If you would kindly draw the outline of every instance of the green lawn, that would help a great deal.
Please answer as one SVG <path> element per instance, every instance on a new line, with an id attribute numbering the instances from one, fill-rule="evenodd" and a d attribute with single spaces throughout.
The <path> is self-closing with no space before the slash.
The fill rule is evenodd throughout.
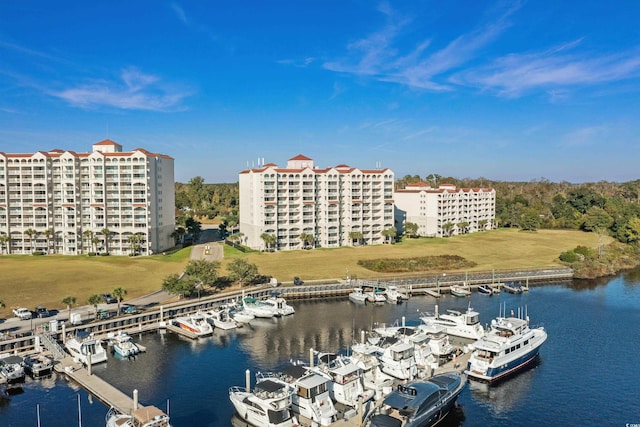
<path id="1" fill-rule="evenodd" d="M 532 233 L 508 229 L 504 229 L 442 239 L 409 239 L 394 245 L 385 245 L 292 251 L 271 253 L 251 252 L 245 254 L 225 245 L 225 258 L 222 262 L 222 274 L 226 274 L 225 265 L 235 257 L 245 257 L 248 261 L 257 265 L 260 273 L 275 277 L 280 281 L 291 281 L 295 275 L 305 280 L 343 278 L 348 274 L 362 278 L 384 278 L 386 275 L 366 270 L 357 264 L 358 259 L 418 257 L 434 255 L 458 255 L 476 263 L 476 267 L 468 270 L 498 270 L 559 265 L 558 254 L 580 245 L 596 247 L 599 239 L 596 234 L 576 231 L 544 230 Z M 79 305 L 84 305 L 90 295 L 109 292 L 120 286 L 128 291 L 127 299 L 150 293 L 161 288 L 162 280 L 170 274 L 179 274 L 188 262 L 190 247 L 174 253 L 144 257 L 39 256 L 0 255 L 0 300 L 4 301 L 6 308 L 0 310 L 0 318 L 12 316 L 11 309 L 22 305 L 32 310 L 37 305 L 63 309 L 61 301 L 65 296 L 75 296 Z M 388 273 L 387 277 L 399 277 Z"/>

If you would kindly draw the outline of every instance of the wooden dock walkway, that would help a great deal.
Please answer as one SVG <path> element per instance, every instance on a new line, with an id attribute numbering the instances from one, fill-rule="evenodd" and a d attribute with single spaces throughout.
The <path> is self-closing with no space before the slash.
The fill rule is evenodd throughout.
<path id="1" fill-rule="evenodd" d="M 102 379 L 95 375 L 90 375 L 87 369 L 81 364 L 75 362 L 71 356 L 68 356 L 58 362 L 55 366 L 56 371 L 65 374 L 97 398 L 108 406 L 112 406 L 123 414 L 130 414 L 134 409 L 134 400 Z M 138 405 L 139 409 L 143 405 Z"/>

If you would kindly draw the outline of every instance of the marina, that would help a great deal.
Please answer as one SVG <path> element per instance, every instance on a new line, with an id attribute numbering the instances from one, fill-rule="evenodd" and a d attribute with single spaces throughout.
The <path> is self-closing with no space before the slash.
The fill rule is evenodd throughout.
<path id="1" fill-rule="evenodd" d="M 279 370 L 292 359 L 308 360 L 309 347 L 349 354 L 355 338 L 360 342 L 360 331 L 368 331 L 377 323 L 392 324 L 403 316 L 412 327 L 420 324 L 420 313 L 434 310 L 437 303 L 441 312 L 455 307 L 460 300 L 445 294 L 438 301 L 426 296 L 414 296 L 402 304 L 356 305 L 346 299 L 300 302 L 294 303 L 296 315 L 271 319 L 261 319 L 242 328 L 225 331 L 215 330 L 211 336 L 194 340 L 161 330 L 141 334 L 130 332 L 136 341 L 149 349 L 132 360 L 119 360 L 110 355 L 107 363 L 92 366 L 92 376 L 102 379 L 120 392 L 126 405 L 132 405 L 133 390 L 139 390 L 144 404 L 164 408 L 171 401 L 171 425 L 230 425 L 235 412 L 225 391 L 233 385 L 242 384 L 247 368 L 254 372 Z M 575 346 L 581 330 L 592 332 L 602 330 L 613 315 L 635 322 L 640 317 L 627 301 L 638 301 L 638 287 L 619 278 L 611 283 L 576 289 L 563 285 L 538 286 L 527 294 L 502 294 L 489 299 L 474 293 L 471 302 L 484 326 L 499 314 L 500 302 L 507 303 L 508 310 L 526 306 L 535 323 L 544 324 L 550 338 L 540 350 L 540 359 L 533 367 L 497 385 L 486 388 L 471 381 L 460 395 L 457 406 L 450 415 L 453 425 L 511 425 L 505 420 L 526 419 L 535 411 L 537 420 L 547 425 L 562 421 L 562 414 L 555 412 L 548 414 L 550 391 L 575 395 L 569 405 L 580 420 L 598 424 L 621 420 L 623 414 L 602 409 L 594 411 L 575 400 L 589 400 L 591 392 L 585 381 L 603 381 L 602 376 L 588 368 L 589 350 L 582 359 L 571 358 L 567 351 Z M 86 403 L 91 395 L 101 401 L 97 391 L 88 394 L 84 389 L 70 388 L 62 379 L 66 374 L 53 373 L 56 393 L 40 401 L 38 390 L 52 380 L 27 380 L 21 387 L 25 392 L 11 397 L 1 413 L 10 425 L 21 427 L 23 419 L 14 417 L 12 408 L 22 401 L 31 401 L 34 415 L 36 402 L 41 404 L 43 413 L 66 407 L 68 414 L 67 422 L 57 421 L 45 425 L 73 425 L 75 394 L 82 395 L 83 418 L 91 425 L 104 425 L 104 416 L 110 405 Z M 604 380 L 604 388 L 623 386 L 627 390 L 638 390 L 630 379 L 637 368 L 618 352 L 609 352 L 606 359 L 616 368 L 611 379 Z M 611 338 L 621 343 L 620 352 L 631 351 L 630 340 L 639 339 L 636 332 L 624 339 L 616 332 Z M 573 384 L 570 390 L 554 380 L 561 374 Z M 638 404 L 622 396 L 622 404 L 636 412 Z M 451 363 L 466 367 L 467 352 Z M 592 319 L 583 317 L 585 311 L 598 315 Z M 572 328 L 578 334 L 566 335 L 562 331 Z M 195 399 L 191 390 L 202 390 Z M 329 309 L 332 314 L 330 318 L 322 317 Z M 225 366 L 225 372 L 219 372 L 217 366 Z M 618 370 L 624 371 L 623 378 L 616 374 Z M 73 374 L 87 372 L 83 367 Z"/>

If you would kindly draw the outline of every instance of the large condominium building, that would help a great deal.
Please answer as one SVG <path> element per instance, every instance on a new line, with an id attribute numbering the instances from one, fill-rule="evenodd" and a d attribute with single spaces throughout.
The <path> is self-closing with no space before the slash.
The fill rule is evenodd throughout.
<path id="1" fill-rule="evenodd" d="M 393 192 L 394 174 L 390 169 L 359 169 L 345 165 L 323 168 L 315 166 L 313 160 L 301 154 L 288 160 L 287 165 L 283 168 L 271 163 L 243 171 L 239 173 L 240 215 L 240 230 L 244 237 L 244 244 L 255 249 L 268 249 L 263 235 L 276 236 L 275 249 L 284 250 L 300 249 L 306 247 L 301 236 L 310 235 L 314 237 L 306 246 L 333 247 L 356 244 L 378 244 L 386 240 L 381 232 L 394 226 Z"/>
<path id="2" fill-rule="evenodd" d="M 0 242 L 5 253 L 24 254 L 40 251 L 45 253 L 78 254 L 93 252 L 108 252 L 119 256 L 132 253 L 147 255 L 172 247 L 174 243 L 171 234 L 175 228 L 174 160 L 169 156 L 151 153 L 141 148 L 123 153 L 121 145 L 108 139 L 93 145 L 93 152 L 87 153 L 58 150 L 25 154 L 9 154 L 0 152 Z"/>
<path id="3" fill-rule="evenodd" d="M 422 182 L 408 185 L 403 189 L 394 191 L 396 227 L 399 233 L 404 232 L 404 223 L 409 222 L 418 224 L 418 236 L 440 237 L 479 231 L 493 228 L 495 221 L 495 190 L 491 188 L 457 188 L 453 185 L 447 184 L 441 185 L 437 188 L 433 188 Z"/>

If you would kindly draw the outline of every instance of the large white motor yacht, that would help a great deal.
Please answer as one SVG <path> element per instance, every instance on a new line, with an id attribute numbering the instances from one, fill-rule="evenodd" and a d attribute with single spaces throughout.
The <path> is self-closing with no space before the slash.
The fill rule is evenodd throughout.
<path id="1" fill-rule="evenodd" d="M 77 361 L 85 365 L 101 363 L 107 361 L 107 352 L 103 345 L 103 341 L 99 339 L 95 339 L 92 334 L 84 332 L 77 332 L 75 335 L 67 339 L 65 346 L 73 358 Z"/>
<path id="2" fill-rule="evenodd" d="M 432 324 L 440 325 L 444 327 L 447 334 L 453 336 L 459 337 L 472 340 L 476 340 L 482 337 L 485 332 L 479 320 L 479 313 L 473 310 L 470 305 L 465 312 L 458 310 L 450 309 L 446 311 L 446 314 L 438 314 L 438 305 L 435 305 L 435 314 L 426 314 L 421 316 L 421 320 L 427 325 Z"/>

